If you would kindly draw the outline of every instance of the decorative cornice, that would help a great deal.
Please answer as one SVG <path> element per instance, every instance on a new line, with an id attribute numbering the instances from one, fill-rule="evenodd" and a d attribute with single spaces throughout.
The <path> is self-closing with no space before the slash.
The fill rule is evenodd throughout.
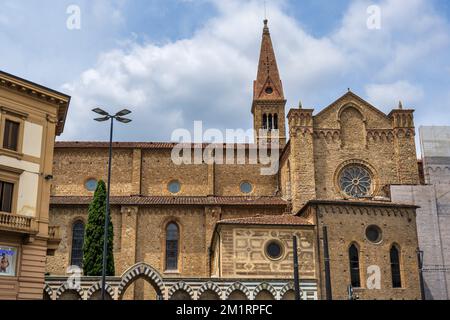
<path id="1" fill-rule="evenodd" d="M 32 82 L 7 73 L 0 70 L 0 87 L 7 89 L 43 102 L 49 104 L 56 106 L 58 109 L 58 121 L 56 130 L 56 134 L 59 135 L 63 132 L 65 121 L 67 114 L 68 107 L 70 103 L 71 97 L 67 95 L 43 86 Z"/>
<path id="2" fill-rule="evenodd" d="M 29 87 L 19 83 L 16 83 L 12 81 L 1 77 L 2 75 L 0 72 L 0 86 L 13 90 L 15 90 L 23 94 L 25 94 L 45 102 L 59 106 L 64 105 L 68 103 L 68 99 L 64 99 L 52 94 L 48 93 L 44 93 L 44 91 L 39 91 L 31 87 Z"/>
<path id="3" fill-rule="evenodd" d="M 370 140 L 376 140 L 389 141 L 391 142 L 393 140 L 394 136 L 394 130 L 392 129 L 368 129 L 367 132 L 367 139 Z"/>
<path id="4" fill-rule="evenodd" d="M 314 137 L 319 139 L 322 138 L 328 140 L 326 141 L 330 141 L 335 140 L 335 141 L 340 140 L 341 130 L 337 129 L 314 129 Z"/>
<path id="5" fill-rule="evenodd" d="M 306 137 L 304 136 L 310 135 L 312 136 L 314 132 L 312 127 L 302 127 L 294 128 L 296 127 L 291 127 L 289 131 L 289 133 L 291 138 L 301 136 Z"/>
<path id="6" fill-rule="evenodd" d="M 400 204 L 399 203 L 387 202 L 352 200 L 311 200 L 296 214 L 304 217 L 304 212 L 313 205 L 321 206 L 320 210 L 322 214 L 344 214 L 363 215 L 398 216 L 410 218 L 411 209 L 415 210 L 420 207 L 414 205 Z"/>
<path id="7" fill-rule="evenodd" d="M 416 133 L 415 132 L 415 128 L 413 127 L 411 128 L 394 128 L 393 131 L 395 135 L 397 138 L 410 137 L 415 137 Z"/>

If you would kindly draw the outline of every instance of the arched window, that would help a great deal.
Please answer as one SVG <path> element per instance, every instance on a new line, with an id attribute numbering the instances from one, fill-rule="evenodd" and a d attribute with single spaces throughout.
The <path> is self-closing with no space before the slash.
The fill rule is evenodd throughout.
<path id="1" fill-rule="evenodd" d="M 263 129 L 267 129 L 267 124 L 268 126 L 267 119 L 268 121 L 267 117 L 267 114 L 263 114 Z"/>
<path id="2" fill-rule="evenodd" d="M 349 249 L 350 272 L 351 278 L 351 283 L 352 287 L 357 288 L 361 287 L 360 276 L 359 255 L 358 249 L 356 245 L 352 244 Z"/>
<path id="3" fill-rule="evenodd" d="M 173 223 L 168 223 L 166 230 L 166 270 L 178 270 L 178 257 L 179 237 L 179 230 L 177 224 Z"/>
<path id="4" fill-rule="evenodd" d="M 278 130 L 278 116 L 276 113 L 274 116 L 274 129 L 277 130 Z"/>
<path id="5" fill-rule="evenodd" d="M 272 114 L 269 114 L 268 123 L 268 129 L 271 130 L 273 129 L 273 119 Z"/>
<path id="6" fill-rule="evenodd" d="M 400 261 L 400 253 L 398 247 L 395 245 L 393 245 L 390 251 L 390 260 L 391 266 L 392 280 L 392 284 L 393 288 L 401 288 L 402 286 L 401 276 Z"/>
<path id="7" fill-rule="evenodd" d="M 83 253 L 84 233 L 85 229 L 84 222 L 80 220 L 78 220 L 73 224 L 72 229 L 72 240 L 71 261 L 71 265 L 75 266 L 82 267 L 83 261 Z"/>

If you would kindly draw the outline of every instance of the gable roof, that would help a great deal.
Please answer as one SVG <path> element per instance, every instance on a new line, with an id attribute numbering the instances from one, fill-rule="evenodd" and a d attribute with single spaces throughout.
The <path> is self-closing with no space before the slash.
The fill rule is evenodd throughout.
<path id="1" fill-rule="evenodd" d="M 349 91 L 343 95 L 335 101 L 328 106 L 326 107 L 313 117 L 318 117 L 320 116 L 340 103 L 344 100 L 350 97 L 358 101 L 369 108 L 377 113 L 387 119 L 390 118 L 386 114 L 368 102 L 356 94 L 351 91 Z"/>

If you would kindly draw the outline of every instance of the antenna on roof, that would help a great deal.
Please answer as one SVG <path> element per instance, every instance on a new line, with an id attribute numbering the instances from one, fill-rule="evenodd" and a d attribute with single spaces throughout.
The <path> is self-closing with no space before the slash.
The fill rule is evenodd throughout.
<path id="1" fill-rule="evenodd" d="M 267 20 L 267 0 L 264 0 L 264 20 Z"/>

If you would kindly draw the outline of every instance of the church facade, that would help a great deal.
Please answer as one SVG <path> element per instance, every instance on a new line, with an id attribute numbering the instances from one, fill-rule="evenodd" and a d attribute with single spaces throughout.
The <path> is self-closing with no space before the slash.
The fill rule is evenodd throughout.
<path id="1" fill-rule="evenodd" d="M 108 291 L 110 299 L 210 299 L 248 300 L 293 299 L 293 237 L 297 236 L 302 299 L 349 299 L 349 288 L 353 289 L 353 298 L 366 299 L 421 299 L 416 218 L 416 205 L 391 202 L 391 186 L 420 184 L 416 153 L 413 111 L 400 106 L 389 114 L 385 114 L 350 91 L 318 113 L 311 109 L 293 108 L 286 113 L 286 102 L 269 29 L 265 20 L 257 77 L 251 109 L 254 121 L 255 144 L 231 147 L 244 151 L 246 161 L 255 149 L 260 148 L 259 140 L 277 140 L 279 147 L 279 171 L 273 175 L 261 175 L 263 165 L 250 162 L 174 164 L 171 157 L 175 143 L 114 143 L 112 164 L 111 211 L 114 228 L 114 249 L 116 276 L 108 278 Z M 107 179 L 108 144 L 101 142 L 57 142 L 54 154 L 50 223 L 59 227 L 61 242 L 53 255 L 47 257 L 47 275 L 44 296 L 48 299 L 95 299 L 99 297 L 100 279 L 83 277 L 78 289 L 67 285 L 67 267 L 74 265 L 82 267 L 82 243 L 88 209 L 97 181 Z"/>

